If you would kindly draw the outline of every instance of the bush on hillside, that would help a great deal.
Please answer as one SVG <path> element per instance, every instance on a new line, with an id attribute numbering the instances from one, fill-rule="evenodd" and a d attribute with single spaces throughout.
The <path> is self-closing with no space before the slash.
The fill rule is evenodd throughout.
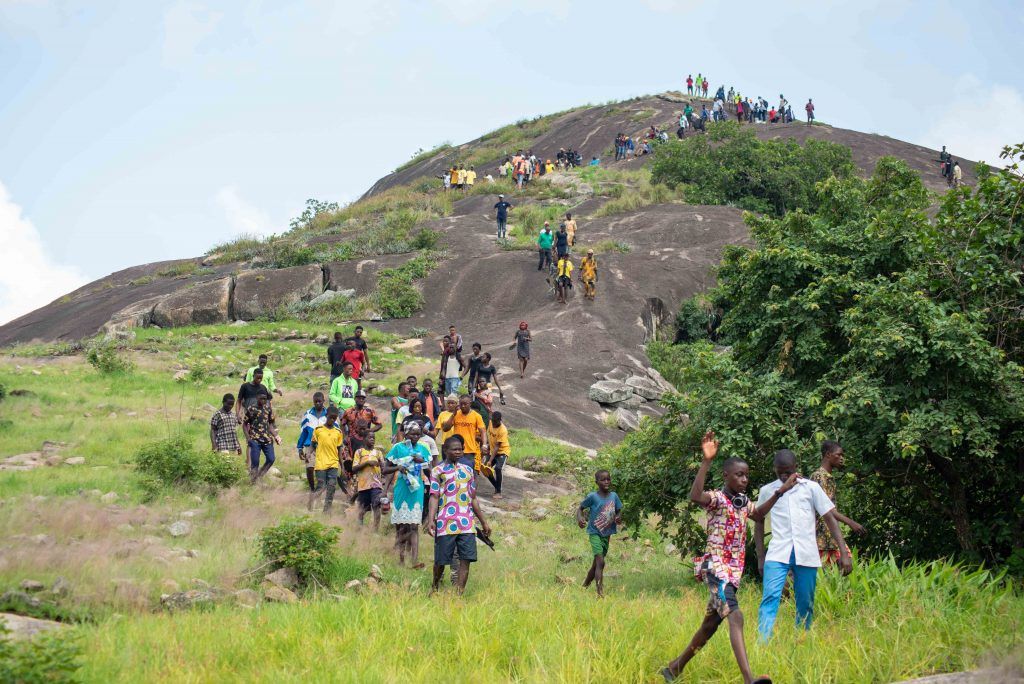
<path id="1" fill-rule="evenodd" d="M 426 252 L 396 268 L 384 269 L 378 273 L 376 290 L 373 296 L 374 304 L 381 315 L 387 318 L 407 318 L 423 307 L 424 300 L 423 296 L 414 281 L 424 278 L 436 265 L 439 258 L 436 253 Z"/>
<path id="2" fill-rule="evenodd" d="M 134 463 L 143 476 L 143 486 L 148 495 L 153 496 L 167 488 L 172 487 L 193 491 L 203 489 L 215 490 L 229 487 L 241 481 L 245 475 L 245 468 L 240 458 L 234 455 L 226 455 L 198 449 L 190 438 L 179 436 L 146 444 L 137 451 L 134 457 Z"/>
<path id="3" fill-rule="evenodd" d="M 9 637 L 7 628 L 0 622 L 0 682 L 8 682 L 20 684 L 61 684 L 79 681 L 77 673 L 80 666 L 81 648 L 75 636 L 64 631 L 44 633 L 30 639 L 15 640 Z"/>
<path id="4" fill-rule="evenodd" d="M 734 122 L 722 122 L 710 127 L 707 135 L 697 135 L 659 145 L 652 166 L 652 183 L 664 183 L 673 188 L 682 184 L 690 186 L 686 193 L 688 202 L 707 204 L 733 204 L 749 210 L 781 216 L 784 212 L 799 209 L 814 211 L 817 207 L 816 184 L 833 176 L 842 179 L 852 177 L 854 170 L 850 148 L 828 142 L 809 139 L 802 146 L 793 141 L 759 140 L 750 126 L 742 127 Z"/>
<path id="5" fill-rule="evenodd" d="M 665 398 L 666 418 L 648 422 L 609 451 L 620 496 L 633 501 L 632 516 L 660 515 L 665 529 L 674 529 L 681 545 L 695 550 L 701 538 L 686 498 L 696 467 L 701 432 L 714 428 L 726 454 L 742 456 L 750 463 L 752 486 L 773 480 L 772 453 L 785 446 L 798 453 L 803 473 L 816 468 L 822 439 L 838 439 L 847 448 L 847 473 L 839 482 L 839 509 L 869 528 L 857 546 L 902 560 L 953 556 L 990 563 L 1005 564 L 1024 543 L 1024 476 L 1019 457 L 1024 440 L 1024 325 L 1018 313 L 1024 290 L 1018 267 L 1024 260 L 1024 181 L 1011 170 L 980 175 L 978 189 L 950 191 L 933 221 L 928 217 L 928 193 L 904 162 L 884 157 L 870 180 L 831 178 L 819 184 L 814 202 L 819 213 L 791 212 L 780 218 L 747 216 L 756 248 L 727 247 L 710 300 L 724 310 L 720 332 L 733 344 L 727 352 L 718 351 L 707 341 L 676 345 L 651 344 L 649 358 L 682 393 Z M 679 451 L 695 455 L 680 468 Z M 708 486 L 719 485 L 717 468 Z"/>
<path id="6" fill-rule="evenodd" d="M 326 202 L 311 198 L 306 200 L 306 205 L 304 210 L 299 216 L 294 218 L 290 221 L 289 225 L 291 230 L 306 228 L 316 220 L 319 215 L 337 212 L 340 208 L 338 204 L 334 202 Z"/>
<path id="7" fill-rule="evenodd" d="M 0 380 L 0 401 L 6 398 L 9 393 L 7 384 Z"/>
<path id="8" fill-rule="evenodd" d="M 340 529 L 333 526 L 328 526 L 304 516 L 286 518 L 280 524 L 265 528 L 260 532 L 258 542 L 260 555 L 265 562 L 271 563 L 274 568 L 290 567 L 295 570 L 301 582 L 306 585 L 316 582 L 326 586 L 328 576 L 332 568 L 339 560 L 337 545 Z"/>
<path id="9" fill-rule="evenodd" d="M 86 356 L 88 362 L 102 374 L 129 374 L 134 370 L 135 366 L 132 360 L 112 341 L 99 341 L 89 346 Z"/>

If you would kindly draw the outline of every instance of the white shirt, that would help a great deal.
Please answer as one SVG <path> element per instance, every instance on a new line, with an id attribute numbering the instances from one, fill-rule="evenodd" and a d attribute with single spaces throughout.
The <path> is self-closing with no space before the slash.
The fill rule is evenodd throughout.
<path id="1" fill-rule="evenodd" d="M 816 542 L 816 515 L 821 516 L 835 508 L 819 484 L 807 479 L 800 479 L 795 486 L 776 502 L 769 513 L 771 536 L 765 560 L 788 564 L 794 550 L 796 564 L 805 567 L 820 567 L 821 563 Z M 770 498 L 783 484 L 779 479 L 760 488 L 757 504 L 759 506 Z"/>

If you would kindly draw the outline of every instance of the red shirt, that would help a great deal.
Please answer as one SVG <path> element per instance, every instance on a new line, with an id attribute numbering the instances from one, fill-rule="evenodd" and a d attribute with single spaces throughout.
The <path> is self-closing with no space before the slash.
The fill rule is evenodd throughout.
<path id="1" fill-rule="evenodd" d="M 365 360 L 365 355 L 360 349 L 352 349 L 351 350 L 347 350 L 342 353 L 342 362 L 351 362 L 353 366 L 352 377 L 359 379 L 361 372 L 361 368 Z"/>

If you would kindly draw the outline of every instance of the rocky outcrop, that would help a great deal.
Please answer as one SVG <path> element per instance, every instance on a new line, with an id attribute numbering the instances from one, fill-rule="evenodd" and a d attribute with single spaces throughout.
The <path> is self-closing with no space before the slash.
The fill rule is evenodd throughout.
<path id="1" fill-rule="evenodd" d="M 601 380 L 591 385 L 588 392 L 588 397 L 593 401 L 603 404 L 616 404 L 628 400 L 633 394 L 633 389 L 622 382 L 615 380 Z"/>
<path id="2" fill-rule="evenodd" d="M 279 308 L 309 301 L 321 294 L 324 290 L 324 274 L 320 265 L 314 264 L 280 269 L 264 269 L 247 271 L 240 274 L 235 278 L 234 301 L 234 317 L 241 319 L 248 320 L 272 313 Z"/>
<path id="3" fill-rule="evenodd" d="M 196 324 L 210 324 L 227 322 L 230 318 L 232 287 L 232 279 L 228 277 L 195 285 L 181 289 L 164 298 L 156 304 L 152 314 L 152 323 L 162 327 L 172 327 Z"/>
<path id="4" fill-rule="evenodd" d="M 102 331 L 108 334 L 131 329 L 145 327 L 153 323 L 153 312 L 156 305 L 165 299 L 165 295 L 160 295 L 141 300 L 127 306 L 113 314 L 109 320 L 102 326 Z"/>
<path id="5" fill-rule="evenodd" d="M 588 392 L 588 397 L 610 411 L 606 416 L 606 420 L 619 429 L 628 432 L 638 428 L 640 419 L 644 416 L 662 416 L 663 410 L 657 403 L 666 393 L 675 391 L 671 384 L 666 381 L 656 369 L 637 366 L 618 366 L 605 373 L 597 374 L 598 381 L 591 386 Z"/>

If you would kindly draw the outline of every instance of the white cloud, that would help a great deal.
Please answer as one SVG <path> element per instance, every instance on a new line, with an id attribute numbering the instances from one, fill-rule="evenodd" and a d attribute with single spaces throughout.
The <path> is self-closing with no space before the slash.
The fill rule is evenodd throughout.
<path id="1" fill-rule="evenodd" d="M 251 204 L 242 197 L 234 185 L 221 188 L 216 195 L 216 202 L 223 211 L 228 224 L 234 235 L 269 235 L 275 233 L 275 227 L 267 212 Z"/>
<path id="2" fill-rule="evenodd" d="M 201 44 L 216 28 L 224 14 L 209 9 L 202 5 L 189 2 L 177 2 L 164 13 L 163 23 L 162 61 L 165 66 L 175 67 L 191 60 L 196 54 Z"/>
<path id="3" fill-rule="evenodd" d="M 938 150 L 943 144 L 955 156 L 975 161 L 984 161 L 995 167 L 1001 167 L 1004 163 L 998 156 L 1004 146 L 1024 141 L 1024 126 L 1021 122 L 1020 112 L 1024 110 L 1024 95 L 1013 87 L 999 84 L 985 86 L 974 76 L 969 74 L 960 78 L 953 88 L 952 93 L 944 96 L 936 118 L 923 136 L 922 143 Z"/>
<path id="4" fill-rule="evenodd" d="M 77 269 L 55 263 L 46 252 L 41 236 L 32 223 L 22 213 L 21 207 L 11 201 L 6 187 L 0 182 L 0 242 L 3 246 L 4 265 L 0 270 L 0 325 L 44 305 L 84 284 L 87 280 Z"/>

